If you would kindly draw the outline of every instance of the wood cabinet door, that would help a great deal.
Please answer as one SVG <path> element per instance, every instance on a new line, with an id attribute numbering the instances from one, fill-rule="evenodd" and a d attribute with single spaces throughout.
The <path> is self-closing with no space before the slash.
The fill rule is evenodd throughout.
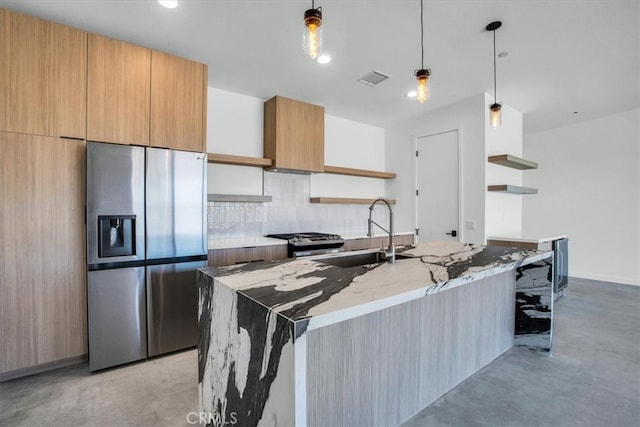
<path id="1" fill-rule="evenodd" d="M 395 235 L 394 238 L 394 244 L 398 246 L 400 246 L 413 245 L 414 241 L 413 234 L 405 234 L 403 235 Z"/>
<path id="2" fill-rule="evenodd" d="M 208 255 L 208 266 L 224 266 L 255 261 L 269 261 L 286 259 L 288 256 L 286 243 L 281 245 L 275 245 L 252 247 L 217 249 L 209 250 Z"/>
<path id="3" fill-rule="evenodd" d="M 86 74 L 87 34 L 83 31 L 28 16 L 4 9 L 0 10 L 0 130 L 39 135 L 85 139 L 86 107 Z"/>
<path id="4" fill-rule="evenodd" d="M 205 152 L 205 130 L 207 77 L 205 65 L 170 55 L 161 52 L 153 51 L 151 58 L 151 111 L 150 146 L 181 150 L 201 152 Z"/>
<path id="5" fill-rule="evenodd" d="M 139 145 L 149 145 L 151 58 L 151 50 L 95 34 L 88 35 L 87 114 L 87 140 Z"/>
<path id="6" fill-rule="evenodd" d="M 272 159 L 274 168 L 320 172 L 324 172 L 324 108 L 322 107 L 278 96 L 265 102 L 264 119 L 264 156 Z"/>
<path id="7" fill-rule="evenodd" d="M 360 238 L 356 239 L 349 239 L 345 240 L 344 247 L 343 246 L 344 251 L 350 251 L 361 250 L 370 248 L 370 238 Z"/>
<path id="8" fill-rule="evenodd" d="M 87 354 L 85 237 L 84 226 L 85 183 L 85 142 L 13 133 L 0 132 L 0 373 Z"/>

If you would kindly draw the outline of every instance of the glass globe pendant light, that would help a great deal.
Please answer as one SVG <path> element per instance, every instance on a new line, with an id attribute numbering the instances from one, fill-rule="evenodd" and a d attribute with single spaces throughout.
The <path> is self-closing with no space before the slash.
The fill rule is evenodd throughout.
<path id="1" fill-rule="evenodd" d="M 310 57 L 315 59 L 320 53 L 322 46 L 322 7 L 315 8 L 315 1 L 312 0 L 312 8 L 305 11 L 304 16 L 304 24 L 305 26 L 303 36 L 303 46 L 304 50 Z"/>
<path id="2" fill-rule="evenodd" d="M 417 81 L 417 94 L 416 99 L 422 104 L 430 97 L 430 83 L 431 69 L 424 69 L 424 36 L 423 13 L 423 0 L 420 0 L 420 6 L 421 42 L 421 67 L 419 70 L 415 70 L 414 74 Z"/>
<path id="3" fill-rule="evenodd" d="M 423 103 L 429 98 L 430 90 L 430 83 L 429 79 L 431 70 L 429 69 L 419 69 L 421 70 L 416 70 L 415 74 L 417 81 L 417 93 L 416 97 L 419 102 Z"/>
<path id="4" fill-rule="evenodd" d="M 493 32 L 493 65 L 494 87 L 494 103 L 489 106 L 490 112 L 489 122 L 492 127 L 497 127 L 501 125 L 501 111 L 502 103 L 498 103 L 497 98 L 497 90 L 496 67 L 496 46 L 495 31 L 501 27 L 501 21 L 495 21 L 487 25 L 486 30 Z"/>

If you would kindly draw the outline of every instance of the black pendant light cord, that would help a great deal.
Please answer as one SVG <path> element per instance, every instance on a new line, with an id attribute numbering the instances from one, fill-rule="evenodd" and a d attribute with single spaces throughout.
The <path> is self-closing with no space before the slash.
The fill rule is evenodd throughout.
<path id="1" fill-rule="evenodd" d="M 495 30 L 493 30 L 493 41 L 494 59 L 493 57 L 494 63 L 494 103 L 497 103 L 497 92 L 496 65 L 496 39 Z"/>
<path id="2" fill-rule="evenodd" d="M 423 17 L 423 0 L 420 1 L 421 25 L 421 69 L 424 69 L 424 37 L 423 32 L 424 34 Z M 494 40 L 494 45 L 495 43 L 495 38 Z"/>

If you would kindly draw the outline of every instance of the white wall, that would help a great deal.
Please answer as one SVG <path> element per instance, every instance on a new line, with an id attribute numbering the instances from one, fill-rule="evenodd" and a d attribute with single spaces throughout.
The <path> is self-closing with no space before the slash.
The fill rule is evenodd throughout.
<path id="1" fill-rule="evenodd" d="M 228 194 L 273 195 L 273 202 L 260 204 L 244 202 L 209 202 L 209 228 L 210 240 L 222 239 L 227 240 L 250 238 L 267 233 L 309 231 L 360 233 L 366 232 L 368 213 L 368 205 L 339 205 L 311 204 L 308 199 L 315 196 L 373 198 L 385 195 L 385 180 L 326 174 L 300 175 L 270 172 L 265 173 L 262 168 L 227 165 L 210 164 L 208 170 L 208 190 L 210 194 Z M 230 92 L 209 87 L 208 97 L 207 152 L 256 157 L 263 157 L 263 99 Z M 385 171 L 385 129 L 329 115 L 325 115 L 325 163 L 329 165 Z M 385 223 L 386 214 L 382 208 L 374 212 L 376 221 Z M 396 232 L 407 231 L 412 227 L 404 229 L 396 227 Z"/>
<path id="2" fill-rule="evenodd" d="M 484 93 L 459 102 L 386 129 L 386 170 L 397 173 L 397 178 L 386 182 L 388 197 L 397 199 L 394 215 L 396 229 L 407 230 L 414 228 L 415 220 L 415 138 L 458 129 L 462 142 L 462 216 L 463 224 L 468 221 L 476 221 L 476 230 L 461 230 L 461 241 L 483 244 L 485 236 L 485 165 L 486 161 L 485 148 L 485 116 L 483 111 L 487 108 Z"/>
<path id="3" fill-rule="evenodd" d="M 485 93 L 485 105 L 484 112 L 486 156 L 509 154 L 522 157 L 523 145 L 523 117 L 522 113 L 505 104 L 502 108 L 502 125 L 493 129 L 489 124 L 489 109 L 485 107 L 493 103 L 493 98 Z M 522 216 L 523 198 L 536 196 L 528 195 L 518 195 L 495 192 L 487 192 L 485 210 L 485 236 L 492 236 L 513 233 L 522 232 Z M 486 168 L 486 185 L 495 185 L 508 184 L 522 186 L 524 172 L 492 163 L 485 162 Z"/>
<path id="4" fill-rule="evenodd" d="M 263 99 L 239 94 L 209 87 L 207 111 L 208 120 L 207 127 L 207 147 L 209 152 L 256 157 L 263 157 Z"/>
<path id="5" fill-rule="evenodd" d="M 385 129 L 329 115 L 325 115 L 325 164 L 329 165 L 381 171 L 385 170 Z M 385 181 L 380 179 L 328 174 L 313 174 L 310 181 L 312 197 L 341 197 L 372 198 L 383 197 L 385 193 Z"/>
<path id="6" fill-rule="evenodd" d="M 573 276 L 640 285 L 640 109 L 538 133 L 524 135 L 524 156 L 539 162 L 539 169 L 524 174 L 524 185 L 540 189 L 538 196 L 524 198 L 524 228 L 529 231 L 549 233 L 558 232 L 568 234 L 570 240 L 569 255 L 569 274 Z"/>
<path id="7" fill-rule="evenodd" d="M 209 87 L 208 95 L 207 152 L 257 157 L 263 157 L 263 99 L 248 96 Z M 325 114 L 325 163 L 330 165 L 383 171 L 385 166 L 385 129 Z M 384 180 L 377 179 L 325 174 L 313 174 L 310 180 L 310 196 L 372 198 L 386 195 Z M 210 164 L 208 178 L 209 194 L 263 194 L 263 174 L 260 168 Z"/>
<path id="8" fill-rule="evenodd" d="M 256 157 L 263 157 L 263 106 L 264 100 L 209 87 L 208 91 L 207 120 L 207 152 Z M 263 174 L 261 168 L 214 164 L 208 164 L 208 193 L 213 194 L 228 194 L 261 195 L 263 190 Z"/>

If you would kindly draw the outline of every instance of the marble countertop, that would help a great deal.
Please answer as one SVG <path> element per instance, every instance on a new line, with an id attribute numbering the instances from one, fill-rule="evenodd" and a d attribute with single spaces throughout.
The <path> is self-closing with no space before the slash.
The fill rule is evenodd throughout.
<path id="1" fill-rule="evenodd" d="M 208 240 L 208 250 L 221 249 L 225 249 L 262 246 L 283 245 L 288 244 L 285 240 L 259 236 L 236 238 L 217 239 L 211 235 Z M 344 240 L 367 238 L 366 232 L 349 232 L 347 233 L 338 233 Z M 401 235 L 414 234 L 410 231 L 405 232 L 396 232 L 395 235 Z M 380 232 L 374 235 L 377 237 L 387 235 L 381 232 Z"/>
<path id="2" fill-rule="evenodd" d="M 532 243 L 541 243 L 548 242 L 560 239 L 567 238 L 567 234 L 546 234 L 540 233 L 522 232 L 517 233 L 513 233 L 495 236 L 489 236 L 485 239 L 490 240 L 496 240 L 517 242 Z"/>
<path id="3" fill-rule="evenodd" d="M 305 329 L 314 329 L 369 313 L 484 278 L 550 257 L 552 251 L 535 251 L 506 247 L 474 245 L 452 242 L 431 242 L 419 244 L 401 253 L 411 258 L 397 260 L 395 264 L 385 263 L 345 268 L 319 262 L 326 259 L 372 252 L 372 250 L 359 251 L 315 257 L 267 262 L 259 262 L 221 267 L 211 267 L 200 269 L 203 273 L 212 277 L 218 282 L 248 297 L 294 322 L 306 322 Z"/>

